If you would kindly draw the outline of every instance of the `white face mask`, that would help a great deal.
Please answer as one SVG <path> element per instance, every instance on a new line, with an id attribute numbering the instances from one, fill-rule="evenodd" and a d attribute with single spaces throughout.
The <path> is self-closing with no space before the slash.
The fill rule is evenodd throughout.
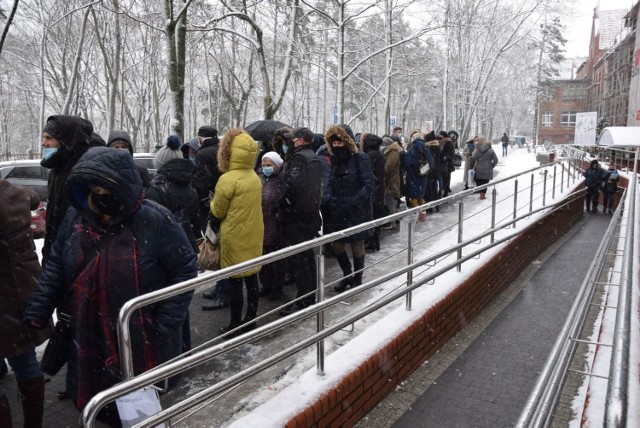
<path id="1" fill-rule="evenodd" d="M 58 149 L 57 147 L 44 147 L 42 150 L 43 159 L 47 159 L 51 157 Z"/>

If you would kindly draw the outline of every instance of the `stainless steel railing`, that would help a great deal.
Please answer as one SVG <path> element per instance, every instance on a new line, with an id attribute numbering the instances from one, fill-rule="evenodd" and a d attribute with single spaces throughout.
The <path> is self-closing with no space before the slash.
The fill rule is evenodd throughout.
<path id="1" fill-rule="evenodd" d="M 494 186 L 527 174 L 541 171 L 552 164 L 527 170 L 515 176 L 491 182 L 486 185 L 465 191 L 431 203 L 294 246 L 221 270 L 135 298 L 125 304 L 120 311 L 119 332 L 120 349 L 125 381 L 96 395 L 85 408 L 81 421 L 87 426 L 92 426 L 99 409 L 115 398 L 196 366 L 227 351 L 260 338 L 310 316 L 317 315 L 317 333 L 292 347 L 277 354 L 234 376 L 163 411 L 140 426 L 150 426 L 184 411 L 238 383 L 291 355 L 317 342 L 318 373 L 324 371 L 324 352 L 322 340 L 342 328 L 402 296 L 406 296 L 407 309 L 411 309 L 411 292 L 449 269 L 458 268 L 465 261 L 480 254 L 490 248 L 516 236 L 518 232 L 495 240 L 496 233 L 539 211 L 551 208 L 556 204 L 533 209 L 531 202 L 527 203 L 528 210 L 497 226 L 493 218 L 491 228 L 484 232 L 423 260 L 413 261 L 412 222 L 408 221 L 408 265 L 403 267 L 337 296 L 323 300 L 323 269 L 319 269 L 318 304 L 271 323 L 241 336 L 166 363 L 138 376 L 133 377 L 131 358 L 129 319 L 135 310 L 168 297 L 183 293 L 262 264 L 287 257 L 297 252 L 316 247 L 352 234 L 393 221 L 414 217 L 419 211 L 448 202 L 453 203 L 459 201 L 459 217 L 463 216 L 463 199 L 479 189 L 493 187 L 493 205 L 497 204 Z M 404 274 L 408 277 L 407 286 L 390 294 L 372 306 L 359 311 L 330 327 L 324 327 L 324 310 L 384 282 Z M 412 274 L 415 268 L 450 254 L 457 254 L 456 261 L 418 281 L 413 281 Z M 463 255 L 462 250 L 486 236 L 491 236 L 491 244 Z M 566 186 L 569 187 L 570 179 L 575 183 L 578 173 L 567 174 Z M 462 222 L 459 223 L 459 236 L 462 236 Z M 564 186 L 564 176 L 560 180 L 560 186 Z M 323 259 L 320 255 L 319 263 L 322 268 Z M 544 184 L 548 178 L 544 173 Z M 514 203 L 514 214 L 518 203 Z M 571 197 L 580 197 L 580 193 Z"/>
<path id="2" fill-rule="evenodd" d="M 560 333 L 528 399 L 516 425 L 518 427 L 542 427 L 549 426 L 571 359 L 575 352 L 576 342 L 573 338 L 577 337 L 584 327 L 585 319 L 595 291 L 597 282 L 607 258 L 607 253 L 615 237 L 615 233 L 624 214 L 626 226 L 624 240 L 623 265 L 616 311 L 616 319 L 611 360 L 603 426 L 612 427 L 626 427 L 628 403 L 629 359 L 631 299 L 633 276 L 635 224 L 638 222 L 636 210 L 637 164 L 634 168 L 626 190 L 598 249 L 595 257 Z"/>

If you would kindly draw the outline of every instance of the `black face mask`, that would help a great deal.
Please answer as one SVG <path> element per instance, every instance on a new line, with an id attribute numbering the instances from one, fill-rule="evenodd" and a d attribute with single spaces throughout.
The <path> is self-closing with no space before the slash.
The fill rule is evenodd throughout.
<path id="1" fill-rule="evenodd" d="M 98 210 L 103 214 L 111 216 L 115 216 L 119 214 L 123 211 L 124 207 L 118 199 L 114 194 L 102 194 L 92 193 L 91 195 L 93 203 Z"/>
<path id="2" fill-rule="evenodd" d="M 350 153 L 345 145 L 344 147 L 333 147 L 333 156 L 336 160 L 338 164 L 349 158 L 350 154 Z"/>

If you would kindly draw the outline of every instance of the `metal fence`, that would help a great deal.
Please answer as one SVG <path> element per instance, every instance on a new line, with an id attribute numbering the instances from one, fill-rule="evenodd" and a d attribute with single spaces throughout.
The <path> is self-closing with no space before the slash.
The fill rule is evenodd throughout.
<path id="1" fill-rule="evenodd" d="M 82 424 L 93 428 L 97 412 L 108 403 L 124 395 L 195 367 L 240 346 L 256 340 L 315 315 L 316 319 L 316 332 L 295 344 L 262 360 L 256 364 L 171 406 L 136 426 L 152 426 L 164 421 L 174 421 L 187 411 L 207 402 L 269 367 L 315 344 L 317 348 L 316 366 L 319 374 L 324 372 L 324 339 L 370 314 L 404 297 L 406 309 L 411 310 L 411 292 L 452 269 L 461 269 L 463 263 L 518 235 L 519 231 L 508 232 L 516 228 L 517 223 L 538 212 L 555 208 L 583 195 L 579 191 L 562 200 L 556 200 L 556 194 L 573 185 L 581 178 L 582 164 L 569 156 L 565 160 L 539 167 L 411 209 L 300 244 L 227 268 L 135 298 L 125 304 L 120 311 L 118 331 L 122 367 L 125 381 L 95 395 L 83 410 Z M 281 259 L 310 248 L 319 249 L 326 243 L 397 220 L 401 222 L 401 233 L 406 233 L 406 245 L 402 251 L 406 256 L 406 265 L 333 297 L 325 298 L 325 288 L 332 284 L 325 284 L 324 259 L 321 250 L 318 255 L 318 287 L 316 293 L 317 304 L 238 336 L 220 343 L 221 336 L 138 376 L 133 376 L 129 320 L 135 310 L 181 293 L 187 292 L 249 269 Z M 446 203 L 458 205 L 458 216 L 451 228 L 457 227 L 458 242 L 445 250 L 414 261 L 415 247 L 425 241 L 416 242 L 414 231 L 416 217 L 419 212 Z M 343 318 L 329 326 L 325 326 L 325 311 L 330 307 L 346 302 L 378 285 L 398 277 L 407 278 L 402 284 L 364 308 L 357 308 Z M 465 214 L 464 200 L 483 188 L 491 190 L 491 205 L 483 210 Z M 473 231 L 471 236 L 463 227 L 465 221 L 475 216 L 485 216 L 488 224 L 482 232 Z M 497 204 L 508 204 L 511 208 L 508 218 L 496 218 Z M 509 182 L 513 183 L 513 191 L 498 199 L 496 188 Z"/>
<path id="2" fill-rule="evenodd" d="M 636 202 L 637 164 L 632 163 L 633 170 L 626 190 L 598 249 L 594 260 L 585 278 L 567 318 L 516 425 L 518 427 L 544 427 L 550 425 L 554 410 L 578 342 L 577 338 L 581 333 L 600 277 L 607 268 L 608 258 L 611 254 L 611 248 L 617 238 L 616 233 L 618 229 L 624 229 L 624 235 L 619 237 L 624 241 L 624 251 L 612 254 L 623 259 L 618 283 L 607 283 L 607 285 L 619 287 L 614 336 L 612 344 L 597 344 L 604 346 L 612 346 L 612 355 L 609 367 L 608 385 L 603 426 L 610 427 L 626 427 L 628 405 L 629 357 L 631 314 L 631 301 L 633 278 L 633 264 L 636 259 L 633 246 L 637 221 Z M 628 156 L 629 151 L 617 149 L 608 149 L 599 154 L 620 168 L 620 159 L 634 159 L 638 157 L 638 152 L 631 152 L 634 156 Z M 589 376 L 597 376 L 593 373 L 583 373 Z"/>

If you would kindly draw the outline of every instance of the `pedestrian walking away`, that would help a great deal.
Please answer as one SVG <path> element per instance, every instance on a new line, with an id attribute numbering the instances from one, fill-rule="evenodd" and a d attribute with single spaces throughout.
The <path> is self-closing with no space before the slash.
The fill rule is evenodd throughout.
<path id="1" fill-rule="evenodd" d="M 477 147 L 470 159 L 470 168 L 475 169 L 475 179 L 476 185 L 481 186 L 490 182 L 493 178 L 493 172 L 495 167 L 498 163 L 498 158 L 497 156 L 491 147 L 491 142 L 483 137 L 478 137 Z M 480 199 L 486 199 L 486 188 L 480 190 Z"/>
<path id="2" fill-rule="evenodd" d="M 500 141 L 501 141 L 502 145 L 502 157 L 507 156 L 508 152 L 509 140 L 510 140 L 508 135 L 506 134 L 508 133 L 504 133 Z"/>

